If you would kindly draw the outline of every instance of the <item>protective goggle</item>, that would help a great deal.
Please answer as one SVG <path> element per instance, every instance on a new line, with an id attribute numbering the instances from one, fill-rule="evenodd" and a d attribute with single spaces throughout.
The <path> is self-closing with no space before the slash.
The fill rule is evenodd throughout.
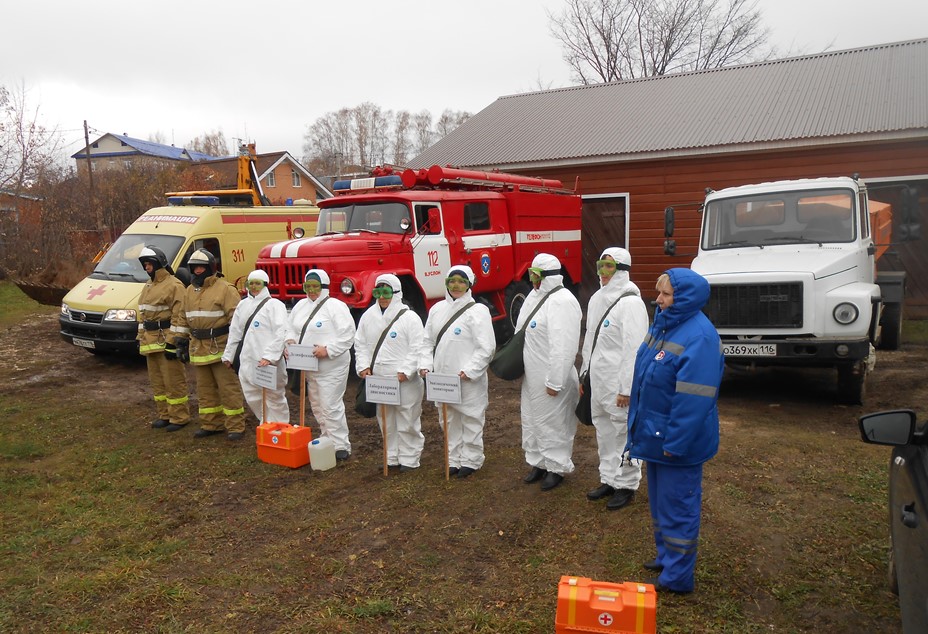
<path id="1" fill-rule="evenodd" d="M 448 288 L 453 286 L 458 287 L 462 286 L 467 287 L 469 286 L 469 280 L 456 276 L 445 278 L 445 283 Z"/>
<path id="2" fill-rule="evenodd" d="M 612 260 L 607 260 L 603 259 L 596 262 L 597 269 L 615 270 L 617 266 L 616 262 Z"/>
<path id="3" fill-rule="evenodd" d="M 382 299 L 380 298 L 388 299 L 392 298 L 394 294 L 394 291 L 392 287 L 377 287 L 372 290 L 372 296 L 377 299 Z"/>
<path id="4" fill-rule="evenodd" d="M 315 281 L 308 281 L 303 283 L 303 289 L 309 291 L 321 291 L 322 287 L 322 283 Z"/>
<path id="5" fill-rule="evenodd" d="M 538 278 L 544 277 L 544 270 L 540 268 L 536 267 L 531 267 L 528 269 L 530 276 Z"/>
<path id="6" fill-rule="evenodd" d="M 255 279 L 251 279 L 246 282 L 247 286 L 264 286 L 265 282 L 262 280 Z"/>

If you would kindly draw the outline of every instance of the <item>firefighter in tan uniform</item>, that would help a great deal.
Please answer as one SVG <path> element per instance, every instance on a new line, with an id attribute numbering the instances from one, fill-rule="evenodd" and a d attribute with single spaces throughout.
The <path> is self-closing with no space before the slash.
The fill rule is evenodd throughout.
<path id="1" fill-rule="evenodd" d="M 181 317 L 185 289 L 183 283 L 175 277 L 163 251 L 155 246 L 145 246 L 138 258 L 150 279 L 139 296 L 138 331 L 139 352 L 145 356 L 158 417 L 150 425 L 156 429 L 165 429 L 170 432 L 182 429 L 190 420 L 186 374 L 184 365 L 178 362 L 173 342 L 175 335 L 173 329 Z"/>
<path id="2" fill-rule="evenodd" d="M 244 400 L 238 377 L 221 360 L 228 337 L 230 322 L 240 299 L 239 293 L 233 285 L 223 280 L 217 270 L 214 256 L 206 249 L 199 249 L 189 257 L 188 266 L 192 274 L 192 284 L 186 289 L 181 322 L 176 330 L 179 337 L 176 342 L 179 357 L 195 367 L 199 407 L 200 429 L 193 435 L 196 439 L 227 432 L 229 440 L 241 440 L 245 430 Z"/>

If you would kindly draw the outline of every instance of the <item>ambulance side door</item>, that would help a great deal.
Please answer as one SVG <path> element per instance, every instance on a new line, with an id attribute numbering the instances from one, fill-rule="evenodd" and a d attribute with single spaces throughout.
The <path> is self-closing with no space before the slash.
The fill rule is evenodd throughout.
<path id="1" fill-rule="evenodd" d="M 414 203 L 414 210 L 416 234 L 412 240 L 414 265 L 416 277 L 428 299 L 439 299 L 445 296 L 444 273 L 450 268 L 451 262 L 448 240 L 445 233 L 445 227 L 441 211 L 441 206 L 437 203 Z"/>

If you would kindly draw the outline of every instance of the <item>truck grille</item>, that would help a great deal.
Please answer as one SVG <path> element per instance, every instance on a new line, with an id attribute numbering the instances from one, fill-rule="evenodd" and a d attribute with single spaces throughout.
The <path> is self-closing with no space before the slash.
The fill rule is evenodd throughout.
<path id="1" fill-rule="evenodd" d="M 717 328 L 744 328 L 757 327 L 780 328 L 800 328 L 803 324 L 803 286 L 801 282 L 791 283 L 712 285 L 709 300 L 703 310 Z"/>

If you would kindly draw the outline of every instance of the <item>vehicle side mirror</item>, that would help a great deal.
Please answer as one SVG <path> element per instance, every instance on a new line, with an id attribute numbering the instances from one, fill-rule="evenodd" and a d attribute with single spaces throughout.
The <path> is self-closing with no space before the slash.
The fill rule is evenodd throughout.
<path id="1" fill-rule="evenodd" d="M 667 206 L 664 211 L 664 233 L 665 237 L 669 238 L 673 236 L 674 232 L 674 224 L 675 220 L 674 215 L 674 208 L 671 206 Z"/>
<path id="2" fill-rule="evenodd" d="M 867 443 L 874 444 L 899 446 L 908 444 L 913 440 L 916 423 L 916 413 L 911 410 L 890 410 L 892 411 L 879 412 L 865 415 L 859 418 L 859 426 L 862 440 Z"/>

